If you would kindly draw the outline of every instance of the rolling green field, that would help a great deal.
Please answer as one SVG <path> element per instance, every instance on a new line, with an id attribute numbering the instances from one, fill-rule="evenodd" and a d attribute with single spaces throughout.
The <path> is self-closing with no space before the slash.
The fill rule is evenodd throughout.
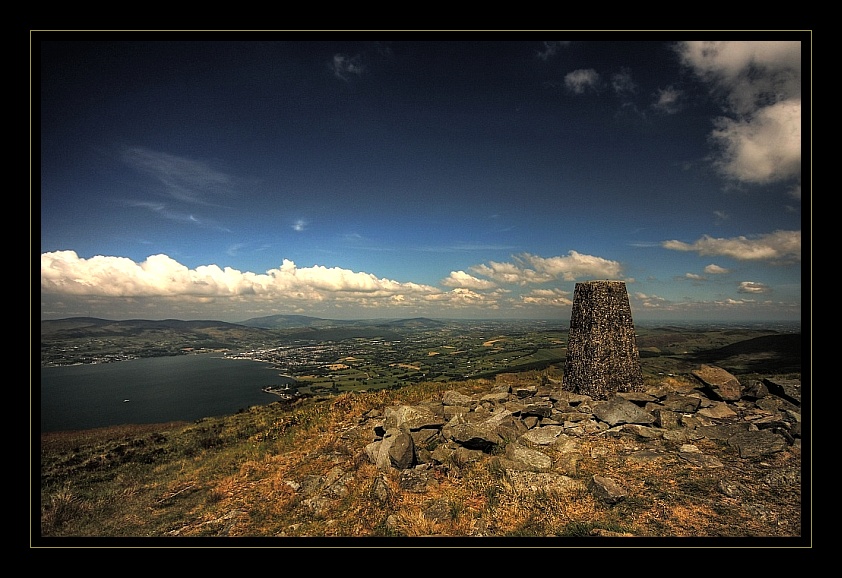
<path id="1" fill-rule="evenodd" d="M 542 369 L 549 377 L 561 378 L 567 350 L 567 329 L 561 322 L 528 320 L 483 321 L 412 319 L 408 320 L 339 322 L 334 326 L 327 320 L 285 318 L 283 327 L 257 327 L 214 322 L 148 321 L 138 320 L 120 322 L 82 318 L 42 322 L 41 365 L 114 362 L 130 358 L 214 352 L 268 363 L 295 380 L 301 394 L 337 394 L 348 391 L 390 389 L 424 381 L 443 382 L 489 377 L 500 373 Z M 700 324 L 637 325 L 637 342 L 643 373 L 653 375 L 685 372 L 701 363 L 715 363 L 736 374 L 759 372 L 792 373 L 801 372 L 801 333 L 790 327 L 706 323 Z"/>

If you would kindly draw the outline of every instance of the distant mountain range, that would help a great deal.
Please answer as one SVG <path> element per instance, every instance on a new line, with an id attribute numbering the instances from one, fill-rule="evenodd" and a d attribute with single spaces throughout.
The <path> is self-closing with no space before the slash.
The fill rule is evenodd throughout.
<path id="1" fill-rule="evenodd" d="M 41 320 L 41 337 L 58 338 L 119 336 L 125 337 L 145 334 L 151 332 L 174 331 L 187 334 L 194 333 L 208 334 L 209 333 L 235 335 L 240 337 L 251 336 L 257 336 L 261 329 L 244 325 L 211 320 L 194 320 L 186 321 L 173 319 L 159 320 L 147 320 L 143 319 L 127 320 L 111 320 L 88 317 L 77 317 L 55 320 Z"/>
<path id="2" fill-rule="evenodd" d="M 240 322 L 240 325 L 270 329 L 279 329 L 309 327 L 331 327 L 355 325 L 359 324 L 359 321 L 331 320 L 308 316 L 300 315 L 289 315 L 279 314 L 275 315 L 253 318 Z"/>
<path id="3" fill-rule="evenodd" d="M 215 337 L 254 338 L 264 337 L 266 331 L 281 331 L 286 337 L 294 339 L 340 339 L 356 337 L 376 337 L 380 335 L 386 339 L 400 339 L 394 330 L 434 328 L 445 326 L 446 322 L 423 318 L 399 319 L 335 320 L 299 315 L 273 315 L 249 319 L 238 323 L 209 320 L 194 320 L 186 321 L 174 319 L 156 320 L 135 319 L 131 320 L 112 320 L 90 317 L 79 317 L 41 321 L 41 337 L 51 339 L 95 337 L 122 337 L 141 336 L 164 331 Z"/>
<path id="4" fill-rule="evenodd" d="M 280 314 L 249 319 L 241 322 L 240 325 L 270 329 L 309 328 L 327 328 L 350 327 L 382 327 L 419 329 L 420 328 L 435 328 L 445 326 L 445 322 L 422 317 L 406 319 L 372 319 L 350 320 L 335 320 L 299 315 L 288 315 Z"/>

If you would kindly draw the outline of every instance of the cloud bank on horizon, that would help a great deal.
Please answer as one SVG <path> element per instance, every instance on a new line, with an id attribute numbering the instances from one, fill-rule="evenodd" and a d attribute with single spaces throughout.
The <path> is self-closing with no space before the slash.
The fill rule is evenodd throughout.
<path id="1" fill-rule="evenodd" d="M 217 319 L 231 322 L 280 313 L 335 317 L 567 318 L 576 281 L 615 278 L 626 281 L 636 318 L 801 320 L 802 41 L 782 40 L 602 43 L 571 41 L 502 43 L 451 43 L 351 42 L 209 43 L 203 69 L 180 43 L 172 56 L 186 61 L 154 74 L 136 42 L 111 46 L 113 61 L 101 56 L 101 44 L 62 52 L 67 42 L 42 43 L 42 179 L 40 287 L 41 319 L 71 317 Z M 102 81 L 132 77 L 123 88 L 86 101 Z M 67 62 L 84 54 L 96 54 L 87 71 L 72 71 Z M 672 66 L 646 64 L 653 54 Z M 445 54 L 454 60 L 439 68 Z"/>

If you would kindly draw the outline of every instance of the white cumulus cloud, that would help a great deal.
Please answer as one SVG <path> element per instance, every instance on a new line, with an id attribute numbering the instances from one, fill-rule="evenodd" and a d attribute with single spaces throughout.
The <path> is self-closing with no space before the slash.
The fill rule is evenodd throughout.
<path id="1" fill-rule="evenodd" d="M 619 278 L 622 268 L 618 262 L 607 260 L 603 258 L 579 253 L 571 250 L 566 256 L 559 256 L 546 258 L 526 253 L 512 257 L 514 262 L 502 263 L 493 261 L 486 264 L 476 265 L 470 268 L 473 272 L 501 283 L 523 285 L 544 283 L 560 279 L 567 281 L 573 281 L 581 277 L 596 278 Z"/>
<path id="2" fill-rule="evenodd" d="M 801 99 L 780 102 L 763 108 L 749 119 L 722 118 L 717 121 L 715 130 L 711 133 L 711 137 L 718 147 L 720 154 L 715 163 L 719 170 L 725 175 L 740 181 L 761 184 L 781 180 L 800 175 L 801 169 Z"/>
<path id="3" fill-rule="evenodd" d="M 477 292 L 467 288 L 462 287 L 458 287 L 447 292 L 443 292 L 426 295 L 424 299 L 428 302 L 452 308 L 477 307 L 481 307 L 485 309 L 499 309 L 498 294 L 490 294 Z"/>
<path id="4" fill-rule="evenodd" d="M 523 303 L 536 305 L 549 306 L 568 306 L 572 305 L 572 301 L 569 297 L 570 293 L 556 288 L 557 289 L 536 289 L 520 297 Z"/>
<path id="5" fill-rule="evenodd" d="M 748 293 L 755 294 L 766 293 L 770 291 L 769 287 L 762 283 L 748 281 L 744 281 L 739 283 L 738 292 L 743 293 Z"/>
<path id="6" fill-rule="evenodd" d="M 800 180 L 801 168 L 801 123 L 802 113 L 801 90 L 801 41 L 693 41 L 677 43 L 676 48 L 682 62 L 710 87 L 711 94 L 722 99 L 724 116 L 716 121 L 711 137 L 716 147 L 717 157 L 714 164 L 725 176 L 741 182 L 761 184 L 791 178 Z"/>
<path id="7" fill-rule="evenodd" d="M 710 274 L 725 274 L 729 273 L 729 270 L 715 264 L 708 264 L 704 269 L 705 273 Z"/>
<path id="8" fill-rule="evenodd" d="M 495 283 L 491 281 L 480 279 L 460 270 L 451 272 L 449 276 L 441 281 L 442 285 L 450 287 L 464 288 L 477 290 L 492 289 L 498 287 Z"/>
<path id="9" fill-rule="evenodd" d="M 361 272 L 318 266 L 299 268 L 291 261 L 285 259 L 280 267 L 260 274 L 212 265 L 199 266 L 192 270 L 165 255 L 154 255 L 139 263 L 122 257 L 95 256 L 89 259 L 80 258 L 74 251 L 60 251 L 41 254 L 41 289 L 43 293 L 120 297 L 139 297 L 152 296 L 165 297 L 186 296 L 225 297 L 252 296 L 263 298 L 287 298 L 319 301 L 344 294 L 386 298 L 396 295 L 419 296 L 441 292 L 434 287 L 412 283 L 402 283 Z"/>
<path id="10" fill-rule="evenodd" d="M 743 261 L 750 260 L 778 261 L 785 260 L 801 260 L 801 231 L 776 231 L 772 233 L 751 238 L 744 236 L 732 238 L 714 238 L 706 235 L 691 244 L 675 240 L 663 241 L 662 247 L 673 250 L 696 252 L 700 255 L 713 255 L 724 256 Z"/>

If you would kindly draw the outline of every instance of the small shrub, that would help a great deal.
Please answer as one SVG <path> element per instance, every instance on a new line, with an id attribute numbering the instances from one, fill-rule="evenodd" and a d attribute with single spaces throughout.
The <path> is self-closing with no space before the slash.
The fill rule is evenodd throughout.
<path id="1" fill-rule="evenodd" d="M 64 524 L 76 518 L 82 510 L 81 500 L 71 491 L 69 487 L 66 486 L 50 495 L 48 504 L 42 508 L 41 522 L 44 533 L 47 534 L 51 531 L 61 528 Z"/>
<path id="2" fill-rule="evenodd" d="M 716 493 L 719 479 L 708 477 L 706 478 L 690 479 L 679 482 L 678 486 L 682 492 L 690 494 L 697 494 L 708 495 Z"/>
<path id="3" fill-rule="evenodd" d="M 591 530 L 595 527 L 593 523 L 577 522 L 570 522 L 564 526 L 558 536 L 567 537 L 585 537 L 590 535 Z"/>
<path id="4" fill-rule="evenodd" d="M 213 504 L 221 502 L 225 496 L 223 492 L 217 489 L 213 489 L 208 492 L 206 500 L 208 504 Z"/>
<path id="5" fill-rule="evenodd" d="M 506 537 L 543 537 L 547 535 L 546 529 L 543 522 L 535 518 L 534 515 L 530 515 L 519 527 L 506 533 Z"/>
<path id="6" fill-rule="evenodd" d="M 405 535 L 395 529 L 390 527 L 385 519 L 375 525 L 372 531 L 372 536 L 377 537 L 402 537 Z"/>

